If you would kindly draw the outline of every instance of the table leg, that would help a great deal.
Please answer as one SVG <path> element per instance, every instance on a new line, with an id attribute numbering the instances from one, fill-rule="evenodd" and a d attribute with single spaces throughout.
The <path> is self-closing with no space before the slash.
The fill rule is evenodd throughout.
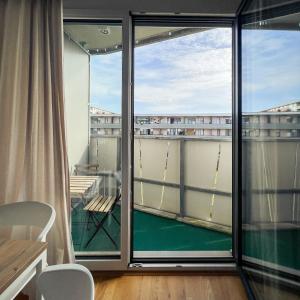
<path id="1" fill-rule="evenodd" d="M 41 294 L 38 288 L 37 284 L 37 280 L 44 269 L 47 265 L 47 253 L 45 250 L 45 252 L 42 257 L 42 258 L 39 262 L 36 267 L 36 273 L 32 281 L 33 286 L 35 294 L 35 299 L 38 300 L 42 300 L 44 299 Z"/>

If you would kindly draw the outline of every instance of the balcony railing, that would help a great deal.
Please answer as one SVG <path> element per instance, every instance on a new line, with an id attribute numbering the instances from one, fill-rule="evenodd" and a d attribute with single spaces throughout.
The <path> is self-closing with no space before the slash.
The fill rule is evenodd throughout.
<path id="1" fill-rule="evenodd" d="M 228 232 L 231 230 L 231 138 L 214 138 L 200 139 L 176 136 L 172 137 L 135 136 L 134 145 L 134 202 L 137 209 L 146 210 L 159 214 L 187 221 L 207 222 L 212 226 L 218 226 L 220 230 Z M 90 163 L 98 163 L 103 171 L 110 171 L 115 172 L 121 168 L 120 151 L 120 136 L 92 136 L 90 142 Z"/>
<path id="2" fill-rule="evenodd" d="M 207 138 L 180 136 L 135 136 L 134 143 L 134 200 L 135 208 L 197 224 L 203 222 L 208 226 L 215 226 L 216 229 L 227 232 L 231 231 L 232 209 L 232 146 L 230 137 L 221 137 Z M 295 198 L 300 194 L 293 177 L 298 171 L 293 172 L 289 170 L 297 168 L 295 160 L 299 146 L 299 139 L 275 138 L 264 141 L 260 138 L 243 139 L 243 149 L 252 155 L 258 163 L 247 165 L 250 177 L 244 177 L 245 185 L 251 190 L 252 204 L 252 209 L 245 218 L 247 223 L 280 222 L 292 222 L 295 215 L 294 206 Z M 90 163 L 98 163 L 103 171 L 111 171 L 111 175 L 121 169 L 120 147 L 121 141 L 119 136 L 91 136 L 90 143 Z M 276 174 L 276 169 L 282 170 L 277 177 L 279 181 L 275 183 L 270 180 L 271 174 Z M 266 208 L 259 214 L 255 213 L 261 206 L 261 201 L 265 202 Z M 262 157 L 269 157 L 265 162 Z M 286 178 L 286 174 L 290 174 L 290 178 Z M 272 164 L 275 159 L 278 164 Z"/>

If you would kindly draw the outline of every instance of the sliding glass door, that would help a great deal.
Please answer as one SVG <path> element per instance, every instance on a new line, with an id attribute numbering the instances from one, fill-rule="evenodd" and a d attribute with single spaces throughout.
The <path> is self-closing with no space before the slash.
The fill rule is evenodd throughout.
<path id="1" fill-rule="evenodd" d="M 134 29 L 134 96 L 133 100 L 134 112 L 134 162 L 133 205 L 132 220 L 133 258 L 142 260 L 146 258 L 168 258 L 230 257 L 232 246 L 232 70 L 232 28 L 228 26 L 219 27 L 182 25 L 151 23 L 136 23 Z"/>
<path id="2" fill-rule="evenodd" d="M 249 1 L 243 14 L 242 37 L 242 148 L 243 208 L 243 246 L 242 250 L 243 258 L 243 269 L 256 299 L 299 299 L 300 257 L 300 161 L 300 41 L 299 23 L 300 19 L 300 7 L 293 5 L 272 7 L 269 1 Z"/>
<path id="3" fill-rule="evenodd" d="M 131 262 L 143 261 L 149 258 L 171 260 L 175 262 L 199 262 L 198 258 L 217 258 L 221 261 L 233 262 L 232 245 L 232 165 L 233 45 L 232 22 L 222 23 L 194 23 L 189 18 L 180 23 L 161 18 L 151 22 L 135 18 L 132 27 L 130 18 L 123 22 L 111 21 L 76 22 L 70 21 L 65 23 L 65 84 L 68 145 L 71 178 L 70 182 L 73 244 L 79 261 L 94 269 L 108 268 L 126 269 Z M 131 128 L 134 141 L 129 140 Z"/>

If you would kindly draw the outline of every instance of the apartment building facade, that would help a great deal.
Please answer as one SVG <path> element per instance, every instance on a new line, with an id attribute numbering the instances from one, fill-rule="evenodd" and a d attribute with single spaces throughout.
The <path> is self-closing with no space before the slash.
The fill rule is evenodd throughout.
<path id="1" fill-rule="evenodd" d="M 232 134 L 232 118 L 231 114 L 222 113 L 220 114 L 176 114 L 170 115 L 164 114 L 160 115 L 138 114 L 134 116 L 134 135 L 167 136 L 214 137 L 230 137 Z M 258 112 L 243 114 L 243 136 L 248 137 L 271 137 L 275 138 L 300 137 L 300 130 L 299 126 L 300 116 L 300 101 Z M 121 134 L 121 115 L 99 109 L 93 107 L 90 111 L 90 135 L 108 135 L 117 136 Z"/>

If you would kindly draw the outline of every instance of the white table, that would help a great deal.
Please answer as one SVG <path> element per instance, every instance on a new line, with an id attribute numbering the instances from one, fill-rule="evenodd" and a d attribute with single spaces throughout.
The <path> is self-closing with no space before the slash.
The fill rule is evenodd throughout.
<path id="1" fill-rule="evenodd" d="M 36 287 L 36 280 L 46 265 L 47 247 L 47 243 L 27 240 L 10 240 L 0 239 L 0 300 L 10 300 L 15 298 L 30 281 L 30 298 L 39 300 L 42 299 Z"/>

